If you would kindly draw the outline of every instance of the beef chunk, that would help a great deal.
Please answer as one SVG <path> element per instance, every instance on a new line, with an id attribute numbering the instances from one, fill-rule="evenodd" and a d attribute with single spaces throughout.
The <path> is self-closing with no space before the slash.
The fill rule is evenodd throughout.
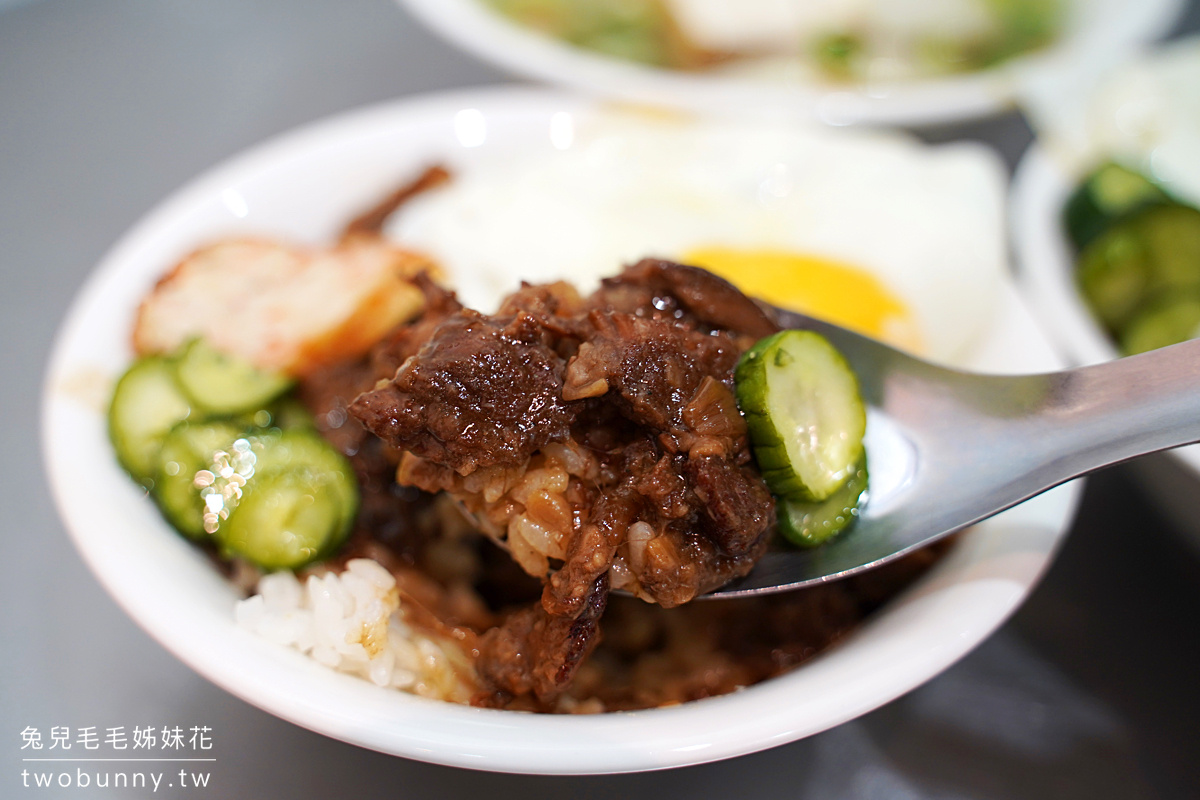
<path id="1" fill-rule="evenodd" d="M 481 680 L 490 690 L 475 699 L 477 705 L 502 705 L 508 697 L 531 694 L 544 703 L 554 700 L 567 687 L 583 660 L 599 642 L 599 621 L 607 603 L 608 591 L 607 576 L 602 574 L 593 583 L 576 613 L 568 615 L 550 614 L 539 603 L 523 609 L 510 616 L 502 625 L 487 632 L 480 640 L 477 670 Z"/>
<path id="2" fill-rule="evenodd" d="M 361 395 L 350 407 L 351 413 L 386 443 L 445 465 L 465 476 L 481 467 L 519 465 L 543 445 L 566 439 L 576 411 L 562 400 L 562 384 L 565 362 L 551 347 L 538 319 L 522 311 L 512 318 L 491 318 L 465 310 L 441 323 L 415 357 L 402 364 L 391 384 Z"/>
<path id="3" fill-rule="evenodd" d="M 540 602 L 517 613 L 483 637 L 478 664 L 489 704 L 520 695 L 547 704 L 561 693 L 598 636 L 598 621 L 611 587 L 666 606 L 677 606 L 748 572 L 765 549 L 775 512 L 769 491 L 751 464 L 747 433 L 733 394 L 733 371 L 742 352 L 760 336 L 775 332 L 775 325 L 756 304 L 726 282 L 701 270 L 648 259 L 630 268 L 585 299 L 564 284 L 521 287 L 492 317 L 464 310 L 394 338 L 393 359 L 406 355 L 392 379 L 360 395 L 348 410 L 390 447 L 403 452 L 397 480 L 427 491 L 447 491 L 478 519 L 483 530 L 506 546 L 527 572 L 546 581 Z"/>
<path id="4" fill-rule="evenodd" d="M 622 313 L 594 311 L 588 316 L 594 331 L 569 364 L 564 391 L 568 399 L 600 395 L 609 388 L 618 392 L 610 399 L 620 403 L 626 418 L 661 431 L 682 430 L 685 426 L 681 414 L 706 376 L 718 375 L 732 382 L 731 376 L 741 352 L 731 338 L 724 334 L 709 335 L 671 320 L 644 318 Z"/>
<path id="5" fill-rule="evenodd" d="M 689 321 L 711 330 L 725 330 L 735 335 L 757 339 L 770 335 L 778 330 L 778 325 L 759 305 L 725 280 L 705 270 L 658 259 L 647 258 L 642 260 L 615 277 L 606 280 L 594 299 L 597 304 L 616 310 L 632 313 L 646 313 L 651 309 L 680 320 Z"/>

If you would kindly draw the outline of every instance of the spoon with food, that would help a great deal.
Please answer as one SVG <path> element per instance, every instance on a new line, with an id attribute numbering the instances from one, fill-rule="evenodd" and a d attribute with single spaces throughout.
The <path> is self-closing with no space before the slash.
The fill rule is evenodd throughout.
<path id="1" fill-rule="evenodd" d="M 546 612 L 573 619 L 593 596 L 621 590 L 668 607 L 702 596 L 730 597 L 790 590 L 875 568 L 1075 477 L 1139 455 L 1200 440 L 1200 415 L 1189 395 L 1200 383 L 1200 345 L 1186 345 L 1101 366 L 1034 376 L 975 375 L 932 365 L 845 329 L 752 300 L 709 272 L 646 258 L 583 299 L 565 284 L 523 288 L 491 316 L 458 311 L 404 355 L 396 375 L 361 395 L 347 410 L 401 455 L 397 475 L 399 483 L 449 495 L 530 574 L 546 581 Z"/>
<path id="2" fill-rule="evenodd" d="M 746 577 L 720 588 L 709 596 L 731 597 L 790 590 L 872 569 L 985 519 L 1068 480 L 1146 454 L 1200 441 L 1200 341 L 1195 340 L 1108 363 L 1040 375 L 1007 376 L 974 374 L 933 365 L 845 329 L 781 309 L 771 310 L 783 327 L 818 333 L 842 355 L 859 384 L 866 417 L 864 448 L 870 467 L 869 500 L 845 514 L 854 517 L 852 528 L 815 548 L 767 552 Z M 766 366 L 757 370 L 781 397 L 770 410 L 776 423 L 760 435 L 769 453 L 772 440 L 790 452 L 793 486 L 805 464 L 818 476 L 836 483 L 839 474 L 848 476 L 827 496 L 834 505 L 846 502 L 856 489 L 859 452 L 853 445 L 860 408 L 851 388 L 825 409 L 811 402 L 797 402 L 803 393 L 788 383 L 797 380 L 794 366 Z M 797 510 L 810 514 L 811 505 L 779 499 L 779 515 L 783 526 Z M 783 342 L 796 334 L 784 331 Z"/>

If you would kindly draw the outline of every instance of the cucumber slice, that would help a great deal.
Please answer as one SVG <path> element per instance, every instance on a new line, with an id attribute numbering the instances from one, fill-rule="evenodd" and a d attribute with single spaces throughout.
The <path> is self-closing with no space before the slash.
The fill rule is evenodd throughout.
<path id="1" fill-rule="evenodd" d="M 240 556 L 265 569 L 293 569 L 329 556 L 340 546 L 352 529 L 359 505 L 359 495 L 352 467 L 343 456 L 314 432 L 302 429 L 273 430 L 248 437 L 247 442 L 255 458 L 253 475 L 247 482 L 242 496 L 226 522 L 216 529 L 215 538 L 225 552 Z"/>
<path id="2" fill-rule="evenodd" d="M 812 331 L 787 330 L 763 339 L 744 354 L 735 371 L 737 399 L 747 423 L 754 455 L 764 478 L 774 494 L 793 501 L 816 502 L 826 500 L 849 479 L 862 456 L 866 416 L 855 375 L 839 352 L 823 337 Z"/>
<path id="3" fill-rule="evenodd" d="M 138 361 L 126 371 L 115 387 L 108 415 L 109 435 L 120 463 L 136 481 L 149 488 L 153 487 L 162 441 L 172 428 L 191 414 L 191 404 L 177 381 L 175 366 L 169 358 L 149 357 Z"/>
<path id="4" fill-rule="evenodd" d="M 272 431 L 251 437 L 250 441 L 258 456 L 257 471 L 263 474 L 284 471 L 307 470 L 319 475 L 342 507 L 342 524 L 345 533 L 333 545 L 339 544 L 352 527 L 358 513 L 359 501 L 357 479 L 349 461 L 313 429 L 292 428 L 279 431 Z"/>
<path id="5" fill-rule="evenodd" d="M 1099 320 L 1120 338 L 1125 326 L 1131 323 L 1149 298 L 1200 287 L 1200 211 L 1188 206 L 1172 204 L 1161 204 L 1141 209 L 1115 223 L 1080 253 L 1077 277 L 1083 295 Z"/>
<path id="6" fill-rule="evenodd" d="M 339 499 L 326 482 L 307 470 L 288 470 L 259 475 L 246 487 L 244 495 L 227 522 L 217 529 L 217 539 L 225 552 L 240 556 L 266 570 L 295 569 L 317 560 L 330 552 L 340 540 L 344 512 Z"/>
<path id="7" fill-rule="evenodd" d="M 1171 204 L 1156 206 L 1144 209 L 1129 219 L 1129 224 L 1135 227 L 1145 244 L 1152 270 L 1150 289 L 1164 290 L 1186 287 L 1200 286 L 1200 211 L 1188 206 Z"/>
<path id="8" fill-rule="evenodd" d="M 291 396 L 285 396 L 255 414 L 253 420 L 256 426 L 262 428 L 276 427 L 282 430 L 299 429 L 316 430 L 316 422 L 311 413 L 303 403 Z M 270 419 L 265 421 L 261 415 L 264 410 Z"/>
<path id="9" fill-rule="evenodd" d="M 287 430 L 295 428 L 316 430 L 316 422 L 312 415 L 300 401 L 288 394 L 266 406 L 237 414 L 233 418 L 248 428 L 259 429 L 255 432 L 261 433 L 271 429 Z"/>
<path id="10" fill-rule="evenodd" d="M 1068 235 L 1077 249 L 1081 249 L 1101 234 L 1118 218 L 1142 206 L 1149 204 L 1170 202 L 1169 196 L 1158 186 L 1140 173 L 1115 163 L 1105 163 L 1091 172 L 1070 197 L 1064 209 L 1064 222 Z"/>
<path id="11" fill-rule="evenodd" d="M 317 433 L 312 415 L 294 398 L 281 396 L 292 383 L 286 376 L 262 372 L 243 361 L 222 355 L 197 339 L 175 357 L 147 357 L 135 363 L 117 384 L 109 414 L 110 435 L 124 468 L 151 491 L 166 519 L 183 535 L 194 540 L 214 539 L 225 553 L 238 555 L 267 569 L 294 568 L 332 554 L 348 536 L 358 513 L 359 497 L 355 475 L 349 462 Z"/>
<path id="12" fill-rule="evenodd" d="M 241 494 L 240 487 L 253 475 L 254 458 L 244 437 L 245 427 L 234 422 L 218 420 L 199 423 L 185 422 L 176 425 L 163 441 L 159 456 L 154 495 L 165 517 L 182 535 L 195 540 L 201 540 L 213 533 L 234 506 Z"/>
<path id="13" fill-rule="evenodd" d="M 1143 241 L 1133 226 L 1117 225 L 1089 245 L 1080 255 L 1076 276 L 1082 295 L 1098 319 L 1112 331 L 1119 330 L 1134 313 L 1145 297 L 1152 274 L 1152 266 Z"/>
<path id="14" fill-rule="evenodd" d="M 1200 334 L 1200 292 L 1180 295 L 1173 295 L 1148 306 L 1129 322 L 1120 338 L 1120 346 L 1123 353 L 1129 355 L 1145 352 L 1191 339 Z"/>
<path id="15" fill-rule="evenodd" d="M 179 382 L 185 392 L 199 405 L 213 414 L 235 414 L 254 411 L 265 406 L 288 390 L 293 380 L 285 374 L 261 370 L 246 360 L 222 353 L 199 338 L 186 345 L 178 360 L 177 367 Z"/>
<path id="16" fill-rule="evenodd" d="M 820 503 L 808 503 L 781 499 L 777 504 L 780 533 L 793 544 L 803 547 L 814 547 L 822 544 L 851 525 L 858 518 L 858 511 L 868 485 L 868 473 L 865 454 L 847 481 L 828 498 Z"/>

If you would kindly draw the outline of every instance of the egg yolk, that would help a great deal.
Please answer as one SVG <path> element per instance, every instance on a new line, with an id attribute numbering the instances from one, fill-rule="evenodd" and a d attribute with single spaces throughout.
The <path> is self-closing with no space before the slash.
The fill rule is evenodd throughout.
<path id="1" fill-rule="evenodd" d="M 911 351 L 921 351 L 921 345 L 915 322 L 908 308 L 885 286 L 867 271 L 827 258 L 769 250 L 742 250 L 714 246 L 696 249 L 684 255 L 682 262 L 702 267 L 723 277 L 748 294 L 788 309 L 811 315 Z"/>

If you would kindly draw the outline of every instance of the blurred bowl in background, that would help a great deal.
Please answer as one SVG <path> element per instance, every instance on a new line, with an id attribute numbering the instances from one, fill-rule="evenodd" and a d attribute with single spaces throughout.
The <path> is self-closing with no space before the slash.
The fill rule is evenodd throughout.
<path id="1" fill-rule="evenodd" d="M 855 124 L 924 125 L 945 123 L 994 114 L 1012 106 L 1019 97 L 1044 85 L 1070 84 L 1076 72 L 1088 73 L 1168 31 L 1183 7 L 1183 0 L 1066 0 L 1061 30 L 1050 45 L 1009 59 L 987 69 L 912 80 L 879 80 L 872 83 L 816 80 L 797 57 L 763 69 L 742 65 L 687 71 L 656 67 L 577 47 L 514 22 L 479 0 L 396 0 L 422 22 L 464 50 L 522 76 L 618 99 L 693 109 L 757 109 L 839 125 Z"/>
<path id="2" fill-rule="evenodd" d="M 1075 276 L 1075 255 L 1063 223 L 1063 208 L 1084 174 L 1071 169 L 1036 144 L 1029 149 L 1018 166 L 1010 196 L 1010 226 L 1018 272 L 1018 283 L 1040 325 L 1073 364 L 1093 364 L 1120 357 L 1116 346 L 1093 314 L 1080 293 Z M 1138 459 L 1131 464 L 1131 472 L 1145 491 L 1200 554 L 1200 444 Z"/>

